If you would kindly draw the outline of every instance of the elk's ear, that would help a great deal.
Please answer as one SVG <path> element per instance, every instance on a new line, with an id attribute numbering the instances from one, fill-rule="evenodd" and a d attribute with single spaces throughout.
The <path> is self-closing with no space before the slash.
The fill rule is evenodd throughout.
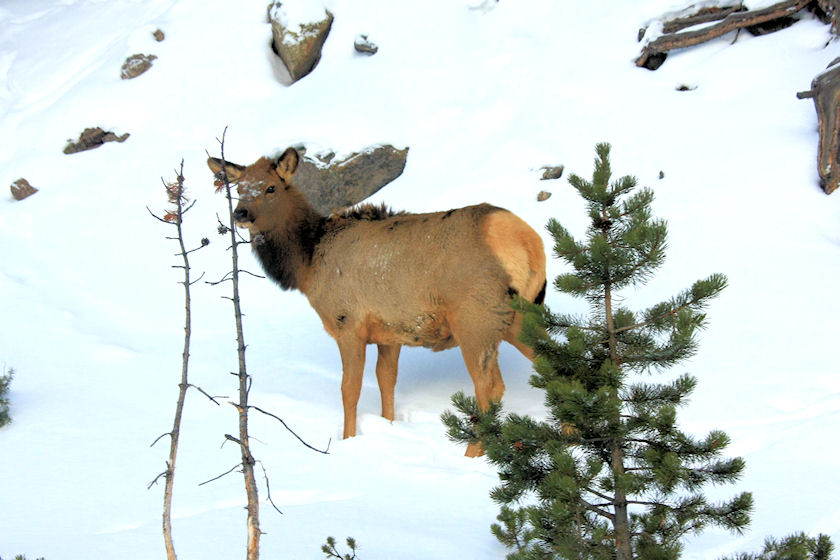
<path id="1" fill-rule="evenodd" d="M 280 178 L 287 182 L 295 172 L 299 163 L 300 157 L 296 149 L 289 147 L 278 160 L 276 166 L 276 171 Z"/>
<path id="2" fill-rule="evenodd" d="M 224 169 L 230 182 L 237 182 L 242 176 L 246 168 L 243 166 L 235 164 L 231 162 L 225 161 L 224 164 Z M 222 160 L 217 158 L 209 157 L 207 161 L 208 166 L 214 174 L 214 175 L 219 173 L 223 170 Z"/>

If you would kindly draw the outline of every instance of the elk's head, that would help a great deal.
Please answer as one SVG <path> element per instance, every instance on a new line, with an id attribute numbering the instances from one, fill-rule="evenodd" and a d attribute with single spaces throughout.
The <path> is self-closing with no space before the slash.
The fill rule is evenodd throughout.
<path id="1" fill-rule="evenodd" d="M 290 181 L 296 170 L 299 162 L 299 153 L 293 148 L 288 148 L 279 159 L 275 160 L 264 157 L 245 167 L 225 161 L 224 166 L 229 182 L 237 184 L 239 201 L 234 212 L 234 218 L 239 226 L 248 229 L 253 236 L 265 232 L 270 231 L 288 220 L 289 216 L 299 205 L 300 192 L 293 188 Z M 218 176 L 222 171 L 222 160 L 212 157 L 207 159 L 209 168 Z"/>

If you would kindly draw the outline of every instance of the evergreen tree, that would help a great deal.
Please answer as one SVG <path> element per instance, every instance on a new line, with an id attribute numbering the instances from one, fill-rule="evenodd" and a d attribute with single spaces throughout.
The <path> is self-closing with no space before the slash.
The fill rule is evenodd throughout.
<path id="1" fill-rule="evenodd" d="M 15 373 L 14 368 L 10 368 L 4 373 L 0 371 L 0 428 L 11 422 L 10 408 L 10 404 L 8 396 L 8 392 Z"/>
<path id="2" fill-rule="evenodd" d="M 834 546 L 829 536 L 821 533 L 815 538 L 809 537 L 803 531 L 789 535 L 781 540 L 769 537 L 765 540 L 764 547 L 761 553 L 756 554 L 748 553 L 741 553 L 731 557 L 722 558 L 721 560 L 830 560 Z"/>
<path id="3" fill-rule="evenodd" d="M 716 273 L 673 297 L 638 314 L 621 305 L 620 289 L 643 284 L 664 261 L 667 231 L 666 221 L 651 218 L 652 190 L 636 188 L 636 179 L 627 175 L 611 183 L 609 144 L 597 144 L 595 168 L 591 182 L 573 174 L 568 181 L 587 202 L 590 221 L 585 241 L 578 241 L 558 222 L 552 219 L 547 227 L 554 239 L 554 254 L 574 269 L 555 278 L 558 291 L 587 299 L 592 311 L 589 318 L 550 313 L 546 308 L 519 299 L 514 304 L 524 316 L 522 340 L 535 348 L 533 386 L 544 390 L 548 416 L 545 422 L 514 414 L 503 415 L 499 403 L 483 414 L 473 399 L 457 393 L 452 402 L 460 414 L 445 412 L 443 418 L 452 439 L 459 442 L 481 441 L 489 460 L 498 467 L 501 483 L 490 495 L 503 507 L 492 532 L 513 551 L 508 559 L 678 559 L 683 536 L 713 524 L 738 532 L 748 525 L 753 496 L 746 492 L 725 503 L 709 503 L 701 491 L 703 485 L 733 482 L 742 474 L 744 460 L 720 457 L 730 438 L 719 430 L 697 439 L 677 429 L 676 412 L 696 386 L 696 379 L 686 374 L 658 384 L 646 382 L 643 375 L 658 373 L 691 356 L 697 348 L 696 333 L 705 326 L 704 306 L 727 286 L 725 276 Z"/>

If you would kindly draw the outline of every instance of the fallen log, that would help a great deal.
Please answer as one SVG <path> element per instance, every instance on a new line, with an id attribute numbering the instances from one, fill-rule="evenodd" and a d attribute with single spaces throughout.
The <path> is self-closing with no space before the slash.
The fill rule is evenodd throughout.
<path id="1" fill-rule="evenodd" d="M 729 15 L 733 13 L 742 12 L 748 9 L 741 4 L 730 6 L 716 6 L 702 7 L 695 12 L 689 15 L 668 20 L 663 23 L 662 33 L 671 34 L 693 26 L 720 20 L 724 19 Z"/>
<path id="2" fill-rule="evenodd" d="M 797 93 L 799 99 L 813 98 L 819 122 L 818 170 L 822 189 L 829 195 L 840 186 L 840 121 L 840 67 L 839 60 L 834 60 L 827 70 L 812 79 L 811 90 Z"/>
<path id="3" fill-rule="evenodd" d="M 813 0 L 785 0 L 762 9 L 745 11 L 732 10 L 718 23 L 701 29 L 664 34 L 651 41 L 644 46 L 640 55 L 635 62 L 637 66 L 655 70 L 663 63 L 668 52 L 677 49 L 689 47 L 720 37 L 732 31 L 763 25 L 774 20 L 789 18 L 794 14 L 811 4 Z M 718 13 L 709 13 L 708 17 L 717 17 Z"/>

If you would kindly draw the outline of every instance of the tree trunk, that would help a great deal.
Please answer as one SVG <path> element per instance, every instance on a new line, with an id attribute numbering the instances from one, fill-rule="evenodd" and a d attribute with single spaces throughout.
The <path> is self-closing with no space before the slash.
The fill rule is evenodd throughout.
<path id="1" fill-rule="evenodd" d="M 613 525 L 615 534 L 616 560 L 633 560 L 632 549 L 630 539 L 629 516 L 626 492 L 621 488 L 621 484 L 616 484 L 613 499 L 614 514 Z M 608 334 L 608 343 L 611 360 L 615 367 L 619 367 L 619 360 L 616 330 L 613 318 L 611 295 L 612 284 L 608 281 L 604 286 L 605 317 Z M 611 468 L 614 478 L 618 478 L 625 474 L 624 459 L 620 441 L 614 441 L 610 450 L 611 456 Z M 604 224 L 609 224 L 605 209 L 602 213 L 602 220 Z M 606 237 L 609 226 L 604 225 L 604 236 Z M 616 422 L 622 422 L 619 417 Z"/>
<path id="2" fill-rule="evenodd" d="M 613 522 L 615 534 L 616 556 L 616 560 L 633 560 L 632 549 L 630 539 L 629 514 L 626 494 L 622 489 L 617 488 L 614 495 L 614 512 L 615 516 Z M 612 462 L 611 467 L 614 475 L 619 476 L 624 474 L 623 454 L 617 443 L 612 451 Z"/>
<path id="3" fill-rule="evenodd" d="M 811 84 L 811 91 L 797 93 L 800 99 L 813 98 L 818 118 L 819 129 L 818 169 L 823 189 L 828 195 L 837 189 L 840 182 L 840 122 L 840 64 L 835 64 L 827 70 L 815 77 Z"/>
<path id="4" fill-rule="evenodd" d="M 163 531 L 166 551 L 168 560 L 177 560 L 172 536 L 171 517 L 171 511 L 176 462 L 179 442 L 181 421 L 188 384 L 188 373 L 191 332 L 191 301 L 190 288 L 191 284 L 188 254 L 184 242 L 182 224 L 184 212 L 183 158 L 177 180 L 175 199 L 177 206 L 177 214 L 175 218 L 175 222 L 177 229 L 177 237 L 183 262 L 184 273 L 185 307 L 184 346 L 182 356 L 182 370 L 179 391 L 170 439 L 170 449 L 165 478 L 165 484 L 163 514 Z"/>

